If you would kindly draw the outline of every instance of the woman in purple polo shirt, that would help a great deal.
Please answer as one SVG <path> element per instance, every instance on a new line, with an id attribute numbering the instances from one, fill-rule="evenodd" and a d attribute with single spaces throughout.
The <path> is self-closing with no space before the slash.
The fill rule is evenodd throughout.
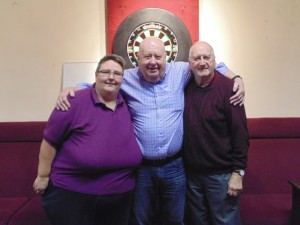
<path id="1" fill-rule="evenodd" d="M 76 92 L 76 98 L 69 98 L 73 106 L 67 111 L 54 110 L 50 117 L 44 133 L 44 138 L 41 144 L 37 177 L 33 185 L 35 192 L 43 194 L 42 203 L 49 218 L 53 225 L 127 225 L 129 216 L 135 183 L 135 170 L 141 161 L 141 153 L 134 134 L 130 113 L 124 100 L 119 91 L 122 82 L 125 62 L 122 57 L 115 55 L 108 55 L 101 59 L 95 72 L 96 81 L 93 87 Z"/>

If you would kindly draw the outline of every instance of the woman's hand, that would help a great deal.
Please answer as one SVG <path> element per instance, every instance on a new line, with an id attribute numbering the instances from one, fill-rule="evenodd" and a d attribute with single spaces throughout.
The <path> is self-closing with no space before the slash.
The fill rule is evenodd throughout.
<path id="1" fill-rule="evenodd" d="M 49 177 L 43 177 L 37 176 L 37 177 L 34 182 L 33 187 L 34 191 L 38 194 L 43 194 L 48 185 L 49 181 Z"/>

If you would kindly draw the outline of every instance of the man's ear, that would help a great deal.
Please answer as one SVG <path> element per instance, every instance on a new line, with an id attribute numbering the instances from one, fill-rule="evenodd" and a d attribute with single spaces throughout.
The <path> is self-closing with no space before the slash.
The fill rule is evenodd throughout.
<path id="1" fill-rule="evenodd" d="M 189 68 L 190 70 L 191 68 L 191 63 L 192 63 L 190 58 L 188 58 Z"/>

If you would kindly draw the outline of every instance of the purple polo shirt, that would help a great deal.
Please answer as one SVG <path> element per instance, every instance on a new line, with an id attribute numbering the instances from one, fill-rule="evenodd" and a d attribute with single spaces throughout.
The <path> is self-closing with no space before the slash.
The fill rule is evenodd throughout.
<path id="1" fill-rule="evenodd" d="M 120 94 L 118 96 L 116 109 L 113 111 L 105 106 L 98 98 L 94 88 L 87 88 L 76 92 L 76 98 L 69 98 L 72 107 L 67 111 L 62 111 L 54 110 L 51 115 L 44 133 L 44 139 L 56 148 L 57 152 L 52 167 L 51 175 L 50 176 L 54 186 L 77 192 L 89 194 L 103 195 L 124 193 L 133 189 L 135 184 L 135 170 L 141 161 L 141 152 L 135 137 L 131 117 L 127 105 Z"/>

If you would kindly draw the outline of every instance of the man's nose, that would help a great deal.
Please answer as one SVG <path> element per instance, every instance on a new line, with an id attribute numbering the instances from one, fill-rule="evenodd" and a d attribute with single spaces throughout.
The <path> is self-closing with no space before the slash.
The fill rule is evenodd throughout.
<path id="1" fill-rule="evenodd" d="M 149 63 L 153 63 L 152 64 L 156 63 L 156 60 L 154 56 L 152 56 L 149 61 Z"/>
<path id="2" fill-rule="evenodd" d="M 205 61 L 202 56 L 199 61 L 200 66 L 201 65 L 204 65 L 205 63 Z"/>

